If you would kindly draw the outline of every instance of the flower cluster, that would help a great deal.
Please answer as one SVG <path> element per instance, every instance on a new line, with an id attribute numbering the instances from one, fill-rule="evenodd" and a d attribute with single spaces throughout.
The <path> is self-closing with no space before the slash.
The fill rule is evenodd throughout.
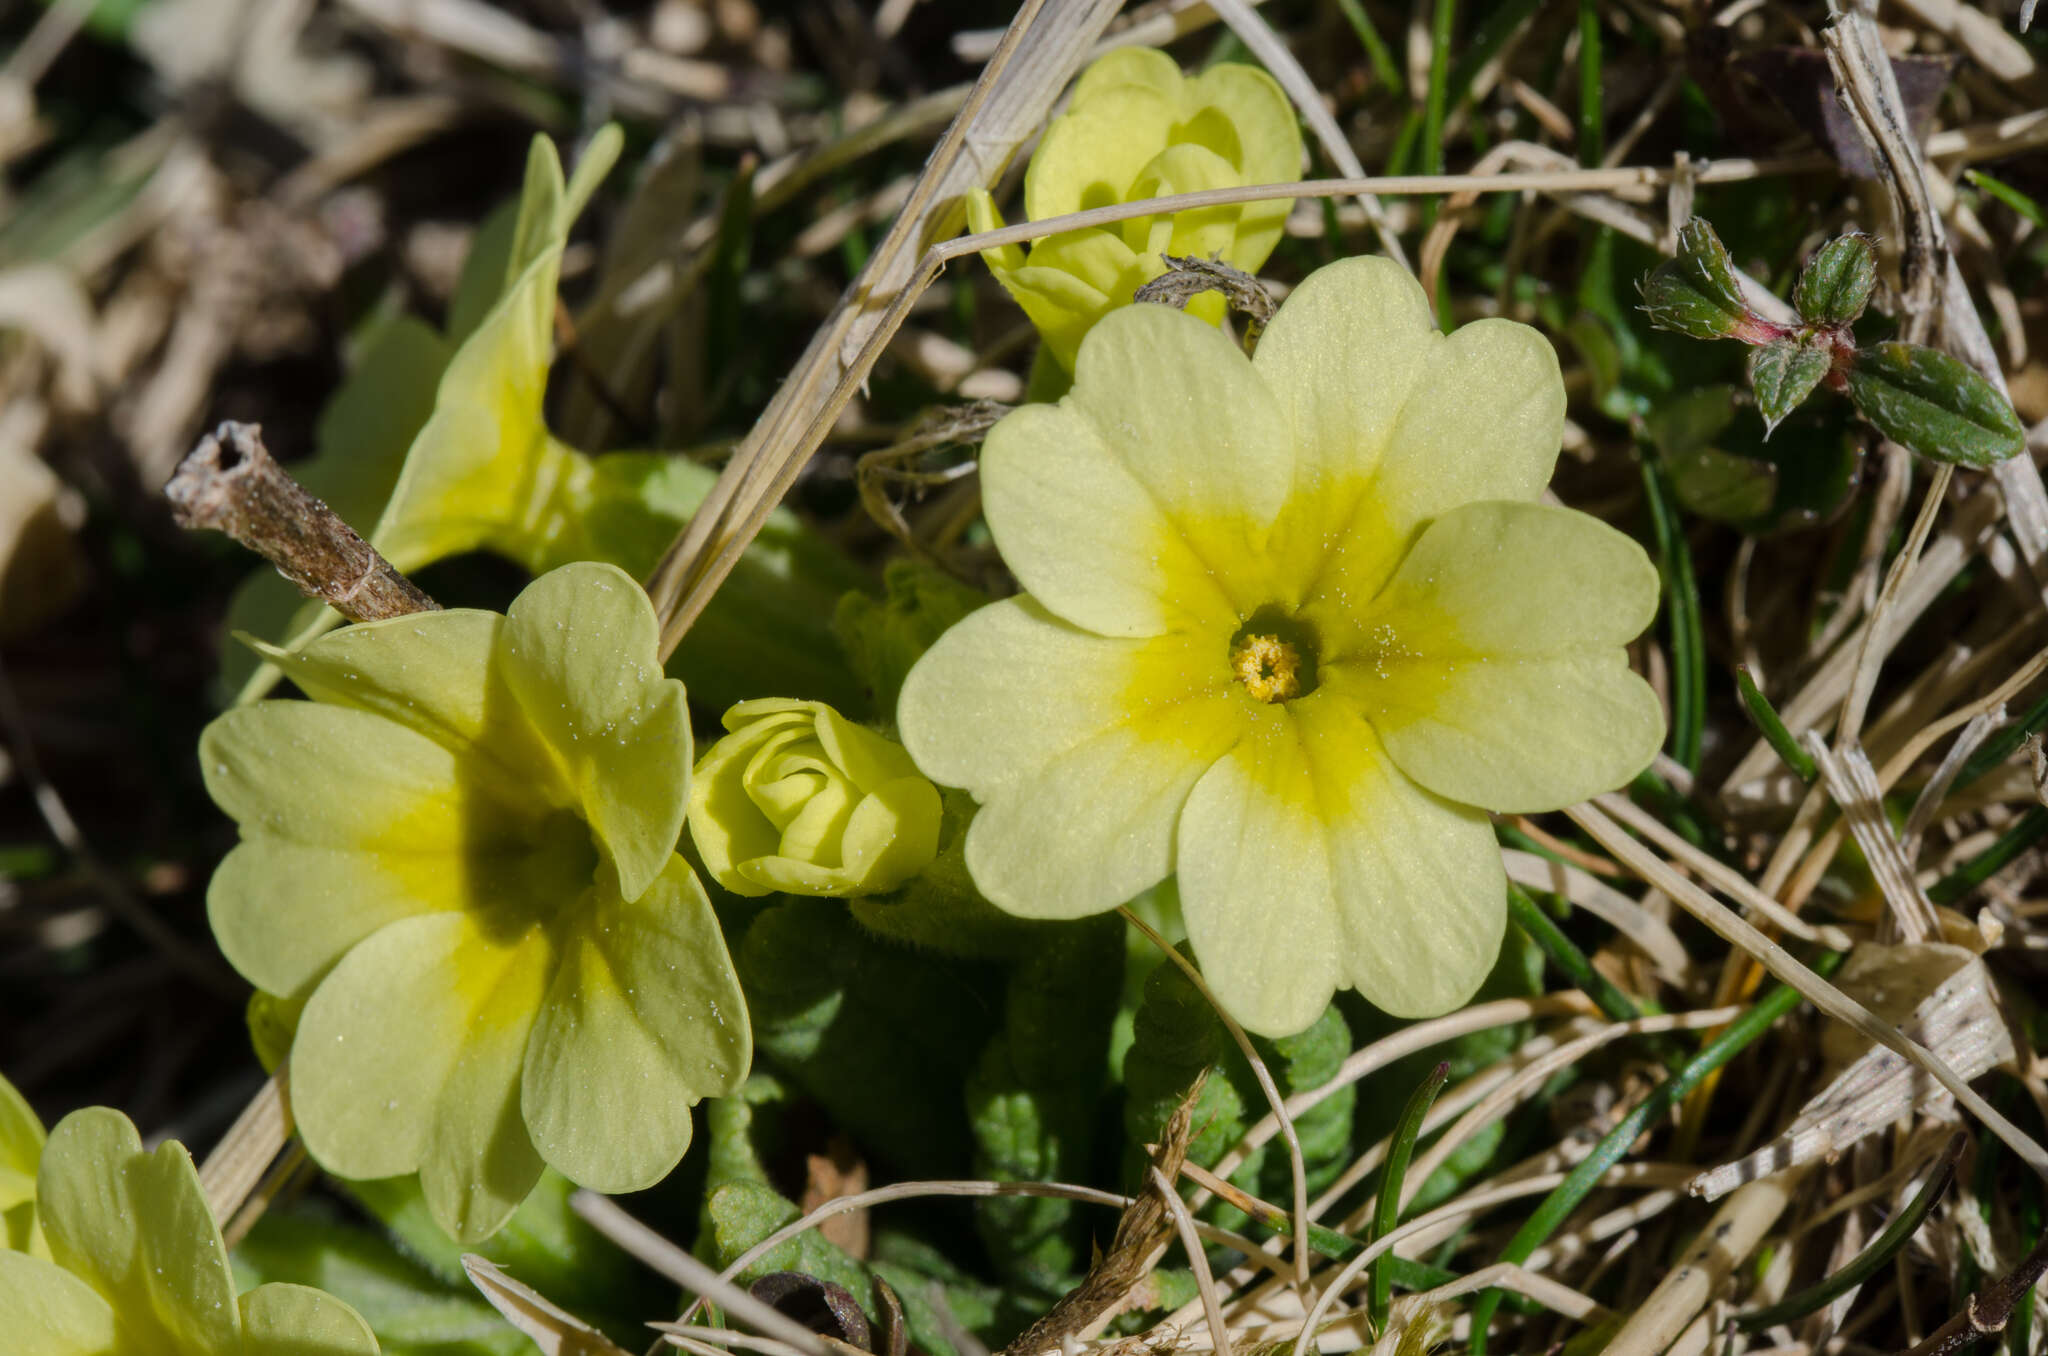
<path id="1" fill-rule="evenodd" d="M 430 612 L 337 631 L 296 655 L 265 650 L 314 701 L 267 701 L 226 713 L 206 729 L 200 748 L 209 792 L 242 827 L 242 841 L 215 874 L 208 902 L 215 933 L 229 960 L 264 992 L 307 1000 L 291 1051 L 293 1108 L 311 1155 L 343 1178 L 381 1178 L 418 1171 L 433 1214 L 458 1240 L 480 1239 L 498 1228 L 550 1164 L 576 1183 L 612 1193 L 649 1187 L 675 1166 L 691 1137 L 690 1105 L 738 1084 L 752 1057 L 746 1010 L 716 918 L 700 883 L 676 850 L 688 796 L 691 738 L 682 683 L 661 676 L 654 613 L 639 585 L 613 566 L 567 565 L 530 584 L 504 615 L 473 611 Z"/>
<path id="2" fill-rule="evenodd" d="M 943 635 L 906 681 L 898 712 L 906 744 L 924 771 L 982 802 L 965 844 L 973 880 L 1000 907 L 1034 918 L 1074 918 L 1110 909 L 1175 874 L 1191 942 L 1217 997 L 1250 1029 L 1276 1035 L 1304 1029 L 1346 985 L 1398 1016 L 1436 1015 L 1469 997 L 1494 961 L 1506 920 L 1502 866 L 1486 811 L 1547 811 L 1621 784 L 1647 764 L 1663 736 L 1662 709 L 1621 648 L 1655 615 L 1658 576 L 1638 544 L 1583 513 L 1537 504 L 1558 452 L 1565 397 L 1553 350 L 1533 329 L 1493 319 L 1440 335 L 1416 281 L 1387 259 L 1353 259 L 1318 270 L 1293 291 L 1249 360 L 1224 334 L 1164 306 L 1133 306 L 1103 319 L 1082 346 L 1070 396 L 1013 412 L 989 434 L 982 461 L 986 519 L 1027 596 L 983 608 Z"/>
<path id="3" fill-rule="evenodd" d="M 1151 48 L 1126 47 L 1104 54 L 1077 81 L 1068 110 L 1049 127 L 1026 172 L 1025 213 L 1033 222 L 1092 208 L 1205 189 L 1296 181 L 1300 177 L 1303 151 L 1299 128 L 1286 96 L 1270 76 L 1255 67 L 1224 62 L 1190 79 L 1169 57 Z M 1258 270 L 1278 242 L 1290 204 L 1285 199 L 1132 219 L 1113 225 L 1058 234 L 1023 247 L 1008 246 L 983 252 L 989 267 L 1034 323 L 1059 367 L 1071 373 L 1082 338 L 1106 312 L 1129 303 L 1136 289 L 1166 271 L 1165 255 L 1217 258 L 1249 273 Z M 1004 224 L 988 194 L 979 191 L 968 200 L 970 226 L 979 233 Z M 1216 324 L 1225 314 L 1221 296 L 1206 294 L 1191 301 L 1190 311 Z"/>

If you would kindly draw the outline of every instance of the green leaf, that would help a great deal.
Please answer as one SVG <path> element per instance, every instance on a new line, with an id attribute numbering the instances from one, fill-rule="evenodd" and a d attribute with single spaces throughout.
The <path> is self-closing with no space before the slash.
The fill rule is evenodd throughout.
<path id="1" fill-rule="evenodd" d="M 1810 324 L 1838 328 L 1850 325 L 1863 313 L 1876 284 L 1876 263 L 1869 237 L 1852 233 L 1826 242 L 1810 259 L 1795 285 L 1793 301 L 1801 317 Z"/>
<path id="2" fill-rule="evenodd" d="M 1123 922 L 1104 916 L 1072 923 L 1046 925 L 1036 934 L 1036 944 L 1014 966 L 1008 980 L 1004 1030 L 989 1046 L 967 1088 L 967 1109 L 975 1138 L 975 1175 L 1001 1180 L 1079 1180 L 1087 1175 L 1123 965 Z M 1078 1208 L 1071 1202 L 1022 1196 L 976 1201 L 977 1226 L 1005 1278 L 1055 1297 L 1067 1288 L 1067 1279 L 1086 1265 L 1086 1236 L 1076 1233 Z"/>
<path id="3" fill-rule="evenodd" d="M 1753 315 L 1743 296 L 1730 256 L 1710 225 L 1702 218 L 1694 217 L 1680 230 L 1678 257 L 1654 270 L 1642 287 L 1642 308 L 1653 326 L 1700 339 L 1740 337 L 1745 329 L 1765 323 Z"/>
<path id="4" fill-rule="evenodd" d="M 1832 356 L 1829 351 L 1792 339 L 1780 339 L 1751 349 L 1747 372 L 1766 426 L 1766 436 L 1814 390 L 1831 366 Z"/>
<path id="5" fill-rule="evenodd" d="M 734 950 L 760 1055 L 822 1105 L 864 1148 L 896 1167 L 939 1175 L 964 1170 L 970 1154 L 959 1092 L 995 1027 L 988 996 L 1001 981 L 996 967 L 908 950 L 874 937 L 862 928 L 839 900 L 785 897 L 759 914 Z"/>
<path id="6" fill-rule="evenodd" d="M 1860 413 L 1887 437 L 1930 459 L 1985 468 L 2019 453 L 2025 446 L 2024 432 L 2010 403 L 1980 374 L 1956 358 L 1936 350 L 1900 342 L 1888 342 L 1861 349 L 1847 373 L 1848 392 Z"/>
<path id="7" fill-rule="evenodd" d="M 284 1211 L 273 1206 L 234 1251 L 238 1279 L 245 1284 L 289 1283 L 317 1287 L 352 1306 L 377 1336 L 383 1356 L 524 1356 L 532 1350 L 527 1338 L 513 1330 L 466 1284 L 460 1288 L 425 1271 L 379 1234 L 301 1205 Z"/>

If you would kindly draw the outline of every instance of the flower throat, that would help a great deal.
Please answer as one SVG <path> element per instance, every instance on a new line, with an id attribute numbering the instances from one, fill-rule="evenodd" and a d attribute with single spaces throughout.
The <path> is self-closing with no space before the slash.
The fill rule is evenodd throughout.
<path id="1" fill-rule="evenodd" d="M 1267 605 L 1250 616 L 1232 637 L 1228 659 L 1234 677 L 1255 699 L 1268 704 L 1290 701 L 1310 694 L 1317 686 L 1318 643 L 1314 627 L 1274 605 Z"/>

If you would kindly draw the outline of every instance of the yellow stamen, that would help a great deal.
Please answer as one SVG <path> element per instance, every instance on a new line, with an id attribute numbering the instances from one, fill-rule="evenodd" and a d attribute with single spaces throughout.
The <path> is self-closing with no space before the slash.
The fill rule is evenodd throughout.
<path id="1" fill-rule="evenodd" d="M 1299 657 L 1293 645 L 1273 635 L 1256 634 L 1246 636 L 1232 649 L 1231 662 L 1234 674 L 1252 696 L 1266 703 L 1287 701 L 1301 694 Z"/>

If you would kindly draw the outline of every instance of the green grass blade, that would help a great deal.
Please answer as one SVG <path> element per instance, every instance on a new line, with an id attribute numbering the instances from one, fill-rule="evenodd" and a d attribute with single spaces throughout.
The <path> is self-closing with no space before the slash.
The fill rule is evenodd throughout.
<path id="1" fill-rule="evenodd" d="M 1735 1317 L 1735 1326 L 1751 1334 L 1812 1312 L 1873 1277 L 1908 1243 L 1951 1183 L 1966 1137 L 1960 1130 L 1951 1137 L 1936 1168 L 1922 1188 L 1863 1252 L 1835 1273 L 1777 1303 L 1747 1311 Z"/>
<path id="2" fill-rule="evenodd" d="M 1670 630 L 1673 708 L 1670 749 L 1672 757 L 1690 770 L 1698 770 L 1704 721 L 1705 651 L 1699 598 L 1690 551 L 1663 468 L 1647 454 L 1642 463 L 1642 474 L 1663 573 Z"/>
<path id="3" fill-rule="evenodd" d="M 1956 869 L 1929 888 L 1927 897 L 1936 904 L 1950 904 L 1962 898 L 2009 863 L 2048 832 L 2048 810 L 2036 804 L 2023 815 L 1985 851 Z"/>
<path id="4" fill-rule="evenodd" d="M 1581 165 L 1599 166 L 1604 155 L 1603 60 L 1598 0 L 1579 0 L 1578 13 L 1580 85 L 1578 136 Z"/>
<path id="5" fill-rule="evenodd" d="M 1377 79 L 1393 93 L 1399 96 L 1404 87 L 1400 73 L 1389 48 L 1359 0 L 1337 0 L 1338 8 L 1353 30 L 1365 51 Z"/>
<path id="6" fill-rule="evenodd" d="M 1520 1264 L 1555 1232 L 1593 1189 L 1601 1177 L 1620 1160 L 1634 1141 L 1704 1080 L 1765 1033 L 1778 1020 L 1798 1007 L 1801 995 L 1789 986 L 1778 985 L 1725 1028 L 1681 1069 L 1646 1096 L 1540 1204 L 1501 1252 L 1499 1260 Z M 1473 1307 L 1470 1346 L 1471 1356 L 1484 1356 L 1487 1327 L 1500 1302 L 1500 1292 L 1491 1290 L 1479 1294 Z M 1837 968 L 1844 956 L 1829 952 L 1812 967 L 1825 977 Z"/>
<path id="7" fill-rule="evenodd" d="M 1389 1152 L 1375 1204 L 1372 1239 L 1384 1238 L 1398 1225 L 1404 1180 L 1424 1118 L 1449 1078 L 1449 1062 L 1439 1062 L 1414 1092 L 1403 1111 L 1390 1142 Z M 1391 1303 L 1392 1271 L 1385 1264 L 1391 1254 L 1384 1254 L 1372 1263 L 1369 1287 L 1369 1313 L 1374 1332 L 1384 1331 Z"/>
<path id="8" fill-rule="evenodd" d="M 1746 712 L 1771 747 L 1787 765 L 1804 782 L 1811 784 L 1818 773 L 1815 761 L 1798 743 L 1768 700 L 1757 686 L 1746 667 L 1737 667 L 1737 680 L 1739 696 Z"/>

